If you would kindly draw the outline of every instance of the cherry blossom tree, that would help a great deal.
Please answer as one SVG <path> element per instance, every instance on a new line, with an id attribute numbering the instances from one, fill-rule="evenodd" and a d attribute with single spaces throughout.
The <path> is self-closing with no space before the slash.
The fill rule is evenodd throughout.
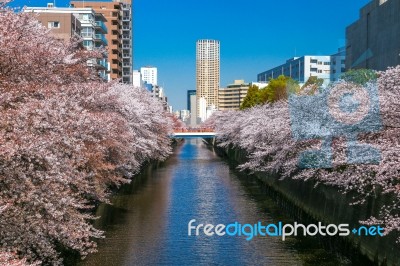
<path id="1" fill-rule="evenodd" d="M 19 259 L 16 255 L 15 253 L 7 252 L 0 252 L 0 265 L 15 266 L 34 266 L 39 265 L 39 262 L 32 264 L 28 264 L 26 260 L 27 259 Z"/>
<path id="2" fill-rule="evenodd" d="M 34 14 L 20 13 L 16 14 L 10 10 L 2 8 L 1 17 L 2 26 L 0 29 L 0 44 L 1 48 L 0 55 L 0 85 L 4 87 L 11 83 L 15 83 L 22 84 L 26 83 L 35 84 L 65 84 L 73 82 L 85 82 L 88 80 L 98 80 L 96 71 L 92 68 L 87 68 L 87 60 L 94 58 L 102 58 L 102 50 L 94 51 L 89 51 L 85 50 L 78 39 L 67 42 L 53 38 L 49 36 L 49 29 L 41 25 Z"/>
<path id="3" fill-rule="evenodd" d="M 363 204 L 370 198 L 380 194 L 387 195 L 393 199 L 392 203 L 385 205 L 379 215 L 361 223 L 380 224 L 386 228 L 385 233 L 395 232 L 400 233 L 400 148 L 399 144 L 400 134 L 400 104 L 398 100 L 400 93 L 400 65 L 386 71 L 378 73 L 379 77 L 376 83 L 369 83 L 364 86 L 378 87 L 379 93 L 380 117 L 382 121 L 382 129 L 369 132 L 361 132 L 357 137 L 357 141 L 364 144 L 368 144 L 380 151 L 380 160 L 378 164 L 367 163 L 363 164 L 349 163 L 347 153 L 349 144 L 344 137 L 339 134 L 330 136 L 332 140 L 331 145 L 333 152 L 331 159 L 332 163 L 331 167 L 309 168 L 299 168 L 299 158 L 304 151 L 321 149 L 323 145 L 322 139 L 296 140 L 291 125 L 291 117 L 289 101 L 284 100 L 255 107 L 241 111 L 218 112 L 208 121 L 216 128 L 218 144 L 222 147 L 232 147 L 244 150 L 248 155 L 248 161 L 238 167 L 242 169 L 248 169 L 255 172 L 263 171 L 281 178 L 291 178 L 305 180 L 311 179 L 324 184 L 334 186 L 345 193 L 355 191 L 354 204 Z M 308 110 L 300 120 L 300 122 L 311 121 L 321 113 L 322 106 L 315 105 L 315 102 L 302 102 L 302 108 Z M 340 81 L 329 88 L 338 91 L 347 88 L 357 90 L 361 85 L 346 81 Z M 313 131 L 318 125 L 310 123 L 303 126 L 308 130 Z M 322 90 L 310 90 L 304 89 L 308 92 L 302 96 L 309 97 L 311 92 L 318 94 Z M 334 108 L 332 117 L 339 117 Z M 366 106 L 365 102 L 361 102 L 361 107 Z"/>
<path id="4" fill-rule="evenodd" d="M 22 13 L 16 14 L 4 7 L 0 7 L 0 102 L 0 211 L 1 215 L 0 224 L 0 261 L 12 265 L 24 265 L 29 263 L 62 264 L 61 249 L 74 250 L 83 256 L 96 251 L 95 239 L 104 237 L 102 232 L 94 228 L 90 221 L 95 218 L 90 212 L 96 202 L 108 202 L 112 188 L 128 183 L 146 161 L 165 159 L 171 152 L 169 135 L 172 131 L 173 121 L 166 115 L 160 102 L 152 98 L 146 91 L 116 82 L 104 83 L 97 76 L 95 70 L 87 66 L 87 60 L 101 55 L 102 51 L 89 52 L 81 49 L 79 41 L 64 42 L 56 39 L 30 14 Z"/>

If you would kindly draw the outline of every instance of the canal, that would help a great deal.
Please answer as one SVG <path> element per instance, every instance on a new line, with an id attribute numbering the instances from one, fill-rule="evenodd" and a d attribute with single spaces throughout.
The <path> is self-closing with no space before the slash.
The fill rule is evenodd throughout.
<path id="1" fill-rule="evenodd" d="M 246 176 L 242 176 L 217 155 L 199 139 L 192 139 L 177 147 L 173 156 L 163 163 L 156 166 L 149 166 L 129 185 L 124 186 L 112 199 L 112 205 L 104 204 L 99 206 L 96 214 L 101 217 L 96 222 L 96 227 L 105 231 L 106 238 L 99 241 L 98 253 L 88 256 L 80 265 L 217 265 L 353 265 L 351 261 L 338 255 L 334 255 L 324 249 L 313 239 L 290 238 L 283 243 L 279 237 L 256 237 L 249 242 L 244 237 L 188 236 L 188 222 L 192 219 L 196 219 L 196 223 L 227 224 L 237 221 L 241 223 L 272 223 L 291 221 L 262 190 L 256 179 Z"/>

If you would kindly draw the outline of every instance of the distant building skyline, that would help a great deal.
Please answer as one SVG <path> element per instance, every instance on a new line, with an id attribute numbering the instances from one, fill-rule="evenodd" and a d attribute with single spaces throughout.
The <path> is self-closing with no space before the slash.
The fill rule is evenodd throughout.
<path id="1" fill-rule="evenodd" d="M 186 90 L 191 89 L 196 89 L 196 78 L 194 74 L 196 70 L 195 48 L 194 43 L 200 39 L 217 39 L 222 43 L 221 64 L 221 84 L 228 84 L 235 79 L 243 79 L 247 81 L 256 80 L 258 73 L 283 63 L 289 58 L 305 54 L 324 55 L 329 54 L 345 44 L 345 28 L 359 18 L 359 9 L 371 0 L 338 0 L 334 2 L 326 0 L 309 0 L 306 5 L 300 1 L 292 1 L 289 6 L 287 1 L 268 1 L 256 0 L 252 3 L 239 0 L 232 0 L 229 5 L 222 1 L 205 0 L 206 4 L 198 5 L 193 9 L 193 1 L 169 0 L 171 1 L 148 0 L 144 1 L 133 1 L 135 26 L 134 33 L 134 66 L 156 65 L 159 71 L 158 82 L 168 91 L 169 101 L 177 109 L 186 109 Z M 48 0 L 15 0 L 9 4 L 14 7 L 33 6 L 46 6 Z M 269 22 L 265 18 L 266 10 L 285 10 L 283 22 L 281 12 L 268 12 L 269 21 L 282 21 L 278 27 L 269 27 Z M 253 19 L 241 20 L 232 19 L 234 14 L 251 14 Z M 69 6 L 69 0 L 57 0 L 56 5 L 64 8 Z M 157 39 L 163 41 L 154 41 L 154 35 Z M 151 9 L 151 16 L 147 11 Z M 276 41 L 271 41 L 272 36 Z"/>

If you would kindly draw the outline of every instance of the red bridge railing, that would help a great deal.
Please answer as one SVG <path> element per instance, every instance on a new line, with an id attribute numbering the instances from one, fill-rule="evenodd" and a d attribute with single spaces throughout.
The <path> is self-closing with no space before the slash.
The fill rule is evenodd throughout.
<path id="1" fill-rule="evenodd" d="M 174 132 L 177 133 L 192 133 L 209 132 L 214 132 L 214 129 L 212 128 L 174 128 Z"/>

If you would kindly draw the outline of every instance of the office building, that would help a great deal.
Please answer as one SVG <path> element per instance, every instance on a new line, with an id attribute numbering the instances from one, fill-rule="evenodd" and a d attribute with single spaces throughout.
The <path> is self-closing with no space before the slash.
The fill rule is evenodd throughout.
<path id="1" fill-rule="evenodd" d="M 360 10 L 360 18 L 346 29 L 346 69 L 351 69 L 364 68 L 382 71 L 388 67 L 400 65 L 400 0 L 373 0 Z"/>
<path id="2" fill-rule="evenodd" d="M 315 76 L 324 80 L 324 86 L 334 81 L 337 81 L 342 73 L 345 72 L 345 48 L 340 48 L 336 54 L 326 56 L 316 55 L 308 55 L 300 57 L 295 57 L 286 61 L 284 64 L 261 73 L 257 75 L 257 82 L 267 82 L 271 79 L 282 75 L 290 77 L 300 83 L 305 83 L 311 76 Z"/>
<path id="3" fill-rule="evenodd" d="M 220 85 L 220 42 L 216 40 L 198 40 L 196 44 L 196 90 L 198 102 L 197 105 L 197 111 L 199 115 L 203 115 L 203 119 L 207 115 L 201 110 L 200 105 L 205 105 L 206 109 L 208 107 L 218 108 L 218 92 Z M 203 99 L 205 100 L 198 100 Z"/>
<path id="4" fill-rule="evenodd" d="M 239 110 L 242 103 L 243 103 L 244 99 L 247 95 L 248 90 L 250 86 L 256 86 L 260 89 L 264 88 L 269 84 L 265 83 L 261 83 L 255 82 L 245 83 L 244 80 L 235 80 L 233 84 L 227 85 L 226 88 L 220 88 L 218 95 L 218 110 L 222 111 L 229 110 Z"/>
<path id="5" fill-rule="evenodd" d="M 187 107 L 190 112 L 190 120 L 189 125 L 193 127 L 197 126 L 198 118 L 197 105 L 196 90 L 188 90 L 187 94 L 188 100 Z"/>
<path id="6" fill-rule="evenodd" d="M 157 67 L 147 66 L 145 67 L 141 67 L 140 71 L 142 76 L 142 82 L 146 82 L 147 84 L 158 85 L 157 74 Z"/>
<path id="7" fill-rule="evenodd" d="M 235 80 L 234 83 L 229 85 L 225 88 L 221 88 L 219 89 L 218 98 L 218 106 L 219 110 L 223 111 L 226 110 L 239 110 L 242 103 L 247 94 L 247 92 L 249 88 L 249 84 L 244 82 L 244 80 Z"/>
<path id="8" fill-rule="evenodd" d="M 48 5 L 48 7 L 27 7 L 23 12 L 38 14 L 37 18 L 41 24 L 50 29 L 50 33 L 58 39 L 69 40 L 74 36 L 78 36 L 83 39 L 82 44 L 86 50 L 91 50 L 100 47 L 107 47 L 108 42 L 104 35 L 108 33 L 104 23 L 106 18 L 101 14 L 96 12 L 91 8 L 57 8 L 52 5 Z M 92 59 L 87 62 L 90 67 L 95 67 L 99 74 L 99 76 L 106 80 L 110 79 L 108 72 L 108 63 L 106 58 L 101 59 Z"/>
<path id="9" fill-rule="evenodd" d="M 188 90 L 187 93 L 187 110 L 191 110 L 191 97 L 192 95 L 196 96 L 196 90 Z"/>
<path id="10" fill-rule="evenodd" d="M 89 7 L 95 10 L 96 13 L 102 13 L 106 20 L 105 24 L 108 30 L 106 37 L 109 44 L 108 47 L 108 60 L 110 63 L 110 75 L 111 79 L 121 79 L 123 83 L 132 84 L 133 54 L 133 40 L 132 17 L 132 6 L 130 0 L 124 1 L 105 2 L 99 1 L 71 1 L 71 6 L 78 8 Z"/>

